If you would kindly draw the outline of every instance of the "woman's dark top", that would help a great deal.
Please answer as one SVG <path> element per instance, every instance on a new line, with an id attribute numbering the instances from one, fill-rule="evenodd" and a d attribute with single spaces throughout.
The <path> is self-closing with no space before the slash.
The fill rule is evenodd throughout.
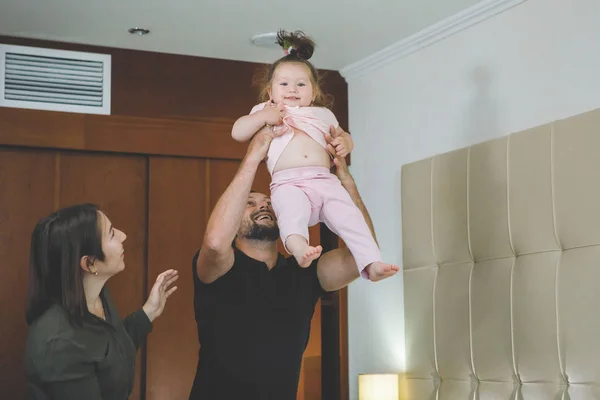
<path id="1" fill-rule="evenodd" d="M 100 295 L 104 305 L 106 321 L 91 314 L 83 318 L 81 328 L 71 323 L 65 310 L 60 305 L 54 304 L 31 324 L 28 335 L 25 362 L 30 398 L 36 400 L 83 400 L 127 400 L 133 388 L 135 371 L 136 351 L 152 328 L 152 324 L 142 309 L 121 320 L 105 286 Z"/>

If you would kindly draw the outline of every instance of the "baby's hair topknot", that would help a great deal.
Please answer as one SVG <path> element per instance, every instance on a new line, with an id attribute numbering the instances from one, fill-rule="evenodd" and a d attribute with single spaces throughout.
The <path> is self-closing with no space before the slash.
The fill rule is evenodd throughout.
<path id="1" fill-rule="evenodd" d="M 289 58 L 296 57 L 303 59 L 307 61 L 311 58 L 314 52 L 315 42 L 301 31 L 288 32 L 284 30 L 279 30 L 277 36 L 277 42 L 284 50 Z"/>

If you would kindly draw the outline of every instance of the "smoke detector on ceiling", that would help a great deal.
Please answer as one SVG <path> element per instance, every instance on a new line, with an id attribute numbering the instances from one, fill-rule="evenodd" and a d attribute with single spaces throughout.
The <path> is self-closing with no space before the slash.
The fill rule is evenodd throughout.
<path id="1" fill-rule="evenodd" d="M 251 43 L 257 47 L 272 48 L 278 48 L 279 46 L 277 43 L 277 32 L 271 32 L 269 33 L 265 33 L 256 35 L 251 38 Z"/>

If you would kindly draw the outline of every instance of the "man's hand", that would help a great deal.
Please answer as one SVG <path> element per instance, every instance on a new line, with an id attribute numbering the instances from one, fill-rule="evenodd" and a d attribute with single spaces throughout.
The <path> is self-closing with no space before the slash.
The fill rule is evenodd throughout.
<path id="1" fill-rule="evenodd" d="M 339 157 L 334 157 L 335 173 L 340 181 L 341 181 L 343 185 L 353 182 L 353 178 L 350 174 L 347 163 L 345 158 Z"/>
<path id="2" fill-rule="evenodd" d="M 345 157 L 352 151 L 354 147 L 354 143 L 351 135 L 346 132 L 340 127 L 334 128 L 332 125 L 330 128 L 330 135 L 324 136 L 331 147 L 328 146 L 328 151 L 334 156 Z"/>
<path id="3" fill-rule="evenodd" d="M 325 137 L 328 143 L 327 148 L 328 152 L 334 156 L 334 163 L 336 167 L 335 172 L 338 177 L 342 183 L 348 182 L 353 179 L 350 174 L 345 158 L 345 157 L 338 155 L 334 147 L 333 142 L 339 139 L 344 139 L 342 138 L 351 136 L 343 130 L 343 129 L 339 127 L 336 128 L 332 126 L 330 128 L 330 135 L 326 135 Z"/>
<path id="4" fill-rule="evenodd" d="M 271 142 L 275 136 L 273 132 L 272 127 L 263 127 L 254 135 L 249 145 L 247 150 L 246 157 L 254 161 L 259 162 L 265 159 Z"/>

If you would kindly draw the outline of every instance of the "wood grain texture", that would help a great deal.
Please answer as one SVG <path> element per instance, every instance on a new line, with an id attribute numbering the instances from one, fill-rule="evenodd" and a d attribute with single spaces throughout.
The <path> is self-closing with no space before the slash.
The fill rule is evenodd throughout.
<path id="1" fill-rule="evenodd" d="M 169 299 L 167 306 L 162 316 L 155 322 L 153 331 L 148 340 L 146 400 L 187 400 L 196 371 L 199 347 L 193 305 L 193 290 L 192 257 L 200 247 L 206 224 L 206 190 L 208 185 L 206 168 L 207 160 L 173 158 L 169 157 L 150 157 L 149 203 L 148 279 L 150 285 L 154 282 L 159 273 L 171 268 L 178 269 L 180 277 L 176 284 L 178 289 Z"/>
<path id="2" fill-rule="evenodd" d="M 246 151 L 247 144 L 236 142 L 230 136 L 233 121 L 223 119 L 209 118 L 192 121 L 187 120 L 113 116 L 104 116 L 0 107 L 0 145 L 23 146 L 28 147 L 109 152 L 154 155 L 169 155 L 202 158 L 242 159 Z"/>
<path id="3" fill-rule="evenodd" d="M 20 109 L 14 108 L 0 107 L 0 145 L 38 147 L 76 149 L 84 149 L 84 134 L 85 114 L 79 114 Z"/>
<path id="4" fill-rule="evenodd" d="M 304 356 L 301 374 L 304 378 L 305 385 L 304 385 L 302 393 L 298 393 L 297 400 L 322 400 L 322 383 L 321 364 L 322 360 L 320 355 L 313 356 Z"/>
<path id="5" fill-rule="evenodd" d="M 26 399 L 24 367 L 23 361 L 28 328 L 25 319 L 26 300 L 28 291 L 30 238 L 34 227 L 38 220 L 52 212 L 54 208 L 55 152 L 42 152 L 0 147 L 0 272 L 3 276 L 0 280 L 0 341 L 0 398 Z"/>
<path id="6" fill-rule="evenodd" d="M 232 139 L 230 134 L 234 121 L 214 118 L 190 121 L 186 120 L 131 117 L 86 115 L 85 124 L 85 148 L 94 150 L 157 155 L 167 155 L 208 158 L 240 159 L 245 155 L 247 144 L 239 143 Z"/>

